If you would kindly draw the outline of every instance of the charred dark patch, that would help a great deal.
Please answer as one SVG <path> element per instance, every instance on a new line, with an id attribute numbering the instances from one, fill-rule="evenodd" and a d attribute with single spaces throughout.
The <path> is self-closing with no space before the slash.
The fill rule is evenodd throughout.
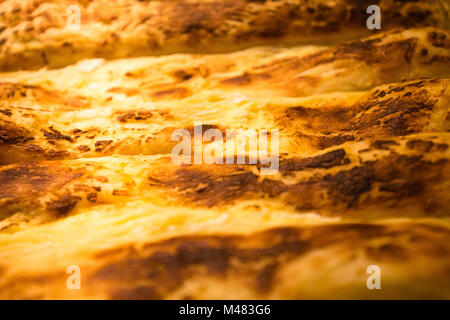
<path id="1" fill-rule="evenodd" d="M 422 152 L 433 152 L 437 151 L 441 152 L 446 150 L 448 148 L 448 144 L 442 143 L 435 143 L 431 141 L 427 141 L 418 139 L 414 139 L 407 142 L 407 147 L 413 150 L 414 150 Z"/>
<path id="2" fill-rule="evenodd" d="M 345 158 L 346 152 L 342 149 L 338 149 L 321 155 L 309 158 L 297 159 L 282 160 L 279 168 L 281 172 L 299 171 L 304 170 L 310 168 L 330 168 L 336 166 L 344 165 L 349 163 L 349 159 Z"/>
<path id="3" fill-rule="evenodd" d="M 320 150 L 339 145 L 343 144 L 346 142 L 355 140 L 355 138 L 353 135 L 337 134 L 339 135 L 331 136 L 320 136 L 316 137 L 317 142 L 316 144 L 317 146 Z"/>
<path id="4" fill-rule="evenodd" d="M 153 112 L 149 110 L 129 110 L 131 111 L 126 111 L 118 112 L 118 114 L 119 114 L 117 118 L 119 122 L 125 123 L 131 120 L 140 121 L 149 119 L 153 116 Z"/>
<path id="5" fill-rule="evenodd" d="M 99 140 L 95 142 L 95 151 L 97 152 L 101 152 L 105 150 L 105 148 L 109 146 L 113 141 L 114 140 Z"/>
<path id="6" fill-rule="evenodd" d="M 374 174 L 369 164 L 365 166 L 355 167 L 348 171 L 341 171 L 335 175 L 327 175 L 318 183 L 321 185 L 327 187 L 329 195 L 331 195 L 332 201 L 346 203 L 347 208 L 355 206 L 361 195 L 370 190 L 374 179 Z"/>
<path id="7" fill-rule="evenodd" d="M 47 210 L 56 214 L 57 214 L 58 217 L 63 216 L 70 212 L 71 210 L 75 208 L 76 204 L 82 199 L 80 197 L 67 194 L 62 196 L 61 195 L 58 199 L 48 202 L 46 205 Z"/>
<path id="8" fill-rule="evenodd" d="M 400 182 L 395 182 L 384 184 L 381 185 L 379 189 L 380 191 L 389 192 L 393 192 L 397 194 L 402 194 L 406 197 L 414 196 L 419 194 L 419 193 L 423 191 L 424 187 L 423 183 L 418 182 L 406 181 L 402 181 Z"/>

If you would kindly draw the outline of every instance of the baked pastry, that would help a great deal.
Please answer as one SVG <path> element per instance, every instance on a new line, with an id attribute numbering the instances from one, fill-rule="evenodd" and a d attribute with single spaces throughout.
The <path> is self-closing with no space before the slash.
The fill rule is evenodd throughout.
<path id="1" fill-rule="evenodd" d="M 354 27 L 365 21 L 364 4 L 352 5 L 350 1 L 147 1 L 120 0 L 103 11 L 96 10 L 104 1 L 77 1 L 82 10 L 82 25 L 68 37 L 62 21 L 69 2 L 5 1 L 0 5 L 3 39 L 0 60 L 0 134 L 0 299 L 281 299 L 450 298 L 450 36 L 446 1 L 379 1 L 380 7 L 393 9 L 384 15 L 382 32 Z M 269 155 L 276 156 L 276 171 L 264 171 L 275 163 L 263 163 L 261 153 L 252 151 L 252 132 L 266 139 Z M 381 269 L 381 290 L 372 290 L 368 284 L 368 267 L 376 265 Z M 173 153 L 180 144 L 176 131 L 184 132 L 190 151 L 175 162 Z M 67 283 L 72 265 L 81 273 L 81 288 L 71 288 Z M 228 138 L 248 142 L 242 149 L 229 148 Z M 213 154 L 215 163 L 197 162 L 198 150 L 203 161 L 208 153 Z M 215 139 L 206 139 L 208 132 L 216 133 Z"/>
<path id="2" fill-rule="evenodd" d="M 1 42 L 0 68 L 4 70 L 35 69 L 45 66 L 61 67 L 85 58 L 100 57 L 109 59 L 135 56 L 168 54 L 182 52 L 196 52 L 200 53 L 227 52 L 262 44 L 321 43 L 334 43 L 369 35 L 371 31 L 366 28 L 367 8 L 373 1 L 365 0 L 361 1 L 345 0 L 332 1 L 322 0 L 307 1 L 303 0 L 276 1 L 218 0 L 185 0 L 155 1 L 123 0 L 111 2 L 107 0 L 77 1 L 78 7 L 72 8 L 75 2 L 71 0 L 45 1 L 39 0 L 6 0 L 0 4 Z M 394 27 L 430 26 L 449 27 L 448 3 L 444 0 L 408 1 L 382 0 L 377 2 L 383 15 L 382 20 L 384 30 Z"/>

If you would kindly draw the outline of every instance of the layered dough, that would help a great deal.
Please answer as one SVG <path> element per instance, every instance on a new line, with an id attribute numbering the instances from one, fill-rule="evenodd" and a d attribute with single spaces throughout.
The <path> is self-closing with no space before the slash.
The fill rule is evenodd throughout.
<path id="1" fill-rule="evenodd" d="M 0 298 L 53 299 L 197 299 L 450 298 L 450 111 L 450 33 L 444 28 L 393 29 L 367 38 L 337 44 L 278 47 L 257 47 L 225 54 L 183 53 L 158 57 L 127 58 L 113 61 L 90 59 L 56 70 L 4 72 L 0 74 Z M 279 170 L 271 175 L 262 175 L 263 164 L 175 164 L 171 158 L 173 130 L 185 129 L 192 135 L 200 122 L 203 132 L 209 129 L 230 130 L 236 138 L 248 130 L 279 130 Z M 123 1 L 132 8 L 163 8 L 168 18 L 179 1 L 151 1 L 140 4 Z M 67 266 L 79 265 L 82 277 L 82 290 L 69 290 L 66 286 Z M 381 267 L 382 290 L 369 290 L 366 284 L 370 264 Z M 232 1 L 228 6 L 241 5 L 252 9 L 279 8 L 277 0 L 260 3 Z M 47 60 L 48 67 L 76 62 L 83 57 L 60 50 L 60 61 Z M 228 155 L 224 141 L 203 141 L 202 152 L 221 146 Z M 412 3 L 380 1 L 411 9 L 437 2 Z M 196 6 L 198 15 L 206 2 L 185 0 L 183 5 Z M 39 38 L 37 50 L 45 50 L 47 41 Z M 109 56 L 106 48 L 103 58 L 120 58 L 124 51 L 114 50 L 120 56 Z M 248 161 L 253 155 L 247 147 L 242 154 Z M 215 35 L 205 45 L 217 48 Z M 84 4 L 89 11 L 102 1 Z M 1 18 L 13 23 L 11 12 Z M 436 17 L 432 8 L 425 21 Z M 39 66 L 28 48 L 33 66 Z M 58 8 L 59 3 L 45 3 Z M 220 2 L 207 2 L 212 7 Z"/>
<path id="2" fill-rule="evenodd" d="M 61 0 L 55 1 L 31 0 L 6 0 L 0 4 L 0 68 L 4 70 L 37 69 L 44 66 L 61 67 L 83 59 L 97 57 L 113 59 L 135 56 L 162 55 L 183 52 L 227 52 L 262 44 L 276 45 L 298 43 L 339 42 L 371 34 L 366 27 L 367 7 L 373 4 L 369 1 L 340 0 L 336 1 L 317 0 L 261 1 L 235 0 L 186 0 L 154 1 L 122 0 L 113 2 L 106 0 L 84 1 Z M 449 27 L 448 3 L 444 0 L 411 1 L 383 0 L 377 2 L 383 15 L 383 30 L 394 27 L 430 26 Z"/>

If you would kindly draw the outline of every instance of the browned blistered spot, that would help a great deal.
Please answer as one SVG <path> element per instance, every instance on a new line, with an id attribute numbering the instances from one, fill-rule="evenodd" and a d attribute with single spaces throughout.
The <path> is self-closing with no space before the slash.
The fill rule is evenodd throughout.
<path id="1" fill-rule="evenodd" d="M 403 56 L 406 62 L 410 62 L 418 39 L 414 38 L 384 43 L 382 43 L 380 38 L 368 40 L 356 41 L 340 46 L 334 50 L 332 58 L 320 61 L 321 63 L 344 59 L 351 59 L 364 61 L 368 64 L 378 64 L 386 62 L 390 59 L 392 59 L 396 56 Z"/>
<path id="2" fill-rule="evenodd" d="M 89 146 L 85 145 L 79 145 L 77 149 L 82 152 L 89 152 L 91 150 Z"/>
<path id="3" fill-rule="evenodd" d="M 200 77 L 205 78 L 209 76 L 211 72 L 208 67 L 208 65 L 202 65 L 204 64 L 193 67 L 185 67 L 182 69 L 178 69 L 172 72 L 171 75 L 172 76 L 179 82 L 187 81 L 193 78 L 194 77 Z"/>
<path id="4" fill-rule="evenodd" d="M 155 98 L 168 98 L 181 99 L 190 96 L 191 94 L 190 90 L 186 88 L 182 87 L 174 87 L 174 88 L 158 91 L 152 93 L 151 96 Z"/>
<path id="5" fill-rule="evenodd" d="M 433 31 L 428 33 L 428 40 L 433 46 L 437 47 L 450 48 L 450 37 L 444 32 L 439 32 Z"/>
<path id="6" fill-rule="evenodd" d="M 26 142 L 35 139 L 29 135 L 32 134 L 26 129 L 12 122 L 5 120 L 0 119 L 0 144 L 22 144 Z"/>
<path id="7" fill-rule="evenodd" d="M 410 149 L 422 152 L 432 152 L 437 151 L 441 152 L 446 150 L 448 148 L 448 144 L 442 143 L 435 143 L 431 141 L 427 141 L 418 139 L 414 139 L 407 142 L 407 145 Z"/>
<path id="8" fill-rule="evenodd" d="M 94 203 L 98 200 L 97 199 L 98 194 L 94 192 L 90 192 L 92 193 L 88 193 L 86 196 L 87 200 L 90 202 Z"/>
<path id="9" fill-rule="evenodd" d="M 126 123 L 130 120 L 134 120 L 138 121 L 150 119 L 153 115 L 153 112 L 149 110 L 131 110 L 129 111 L 121 111 L 116 113 L 119 114 L 117 118 L 120 122 Z"/>
<path id="10" fill-rule="evenodd" d="M 59 159 L 70 156 L 70 153 L 68 151 L 62 150 L 45 149 L 38 145 L 30 143 L 26 143 L 24 144 L 20 144 L 16 146 L 15 146 L 18 151 L 25 151 L 26 153 L 35 154 L 39 154 L 43 156 L 43 158 L 50 160 L 57 159 Z"/>
<path id="11" fill-rule="evenodd" d="M 0 113 L 9 117 L 13 114 L 12 113 L 10 109 L 0 109 Z"/>
<path id="12" fill-rule="evenodd" d="M 29 85 L 17 83 L 7 82 L 0 82 L 0 96 L 2 99 L 6 99 L 21 98 L 29 96 L 34 97 L 39 99 L 42 98 L 50 98 L 55 97 L 56 94 L 51 92 L 36 85 Z"/>
<path id="13" fill-rule="evenodd" d="M 30 162 L 32 163 L 22 163 L 3 167 L 0 171 L 0 185 L 3 185 L 0 189 L 0 198 L 28 198 L 38 195 L 58 190 L 71 181 L 81 177 L 84 173 L 81 171 L 59 166 L 56 163 L 52 164 L 41 164 Z"/>
<path id="14" fill-rule="evenodd" d="M 70 142 L 73 142 L 73 139 L 69 136 L 63 134 L 54 128 L 53 127 L 49 127 L 49 130 L 51 131 L 43 130 L 44 134 L 44 135 L 49 141 L 56 140 L 66 140 Z"/>
<path id="15" fill-rule="evenodd" d="M 44 154 L 46 159 L 59 159 L 63 158 L 71 156 L 69 155 L 71 154 L 67 151 L 63 150 L 55 150 L 51 149 L 49 150 L 45 150 Z"/>
<path id="16" fill-rule="evenodd" d="M 165 177 L 150 176 L 149 181 L 155 185 L 159 185 L 171 188 L 180 188 L 180 190 L 186 197 L 210 207 L 224 201 L 236 199 L 250 191 L 257 191 L 257 177 L 254 173 L 244 171 L 240 172 L 233 166 L 213 165 L 209 165 L 204 167 L 210 170 L 202 170 L 199 168 L 192 168 L 188 167 L 176 170 L 172 180 Z"/>
<path id="17" fill-rule="evenodd" d="M 96 152 L 100 152 L 104 151 L 105 148 L 110 145 L 113 141 L 114 140 L 99 140 L 95 142 L 95 150 Z"/>
<path id="18" fill-rule="evenodd" d="M 180 69 L 179 70 L 175 70 L 172 74 L 177 80 L 182 81 L 186 81 L 190 79 L 194 76 L 192 73 L 185 71 L 187 70 Z"/>
<path id="19" fill-rule="evenodd" d="M 435 104 L 438 100 L 425 89 L 421 90 L 414 90 L 410 96 L 401 96 L 397 93 L 389 95 L 381 99 L 377 99 L 362 101 L 359 105 L 361 113 L 350 121 L 349 126 L 349 130 L 355 130 L 361 135 L 368 137 L 383 135 L 387 135 L 396 136 L 419 132 L 428 124 L 430 114 Z"/>
<path id="20" fill-rule="evenodd" d="M 388 150 L 390 148 L 388 147 L 399 145 L 399 144 L 397 141 L 393 140 L 374 140 L 376 141 L 372 141 L 371 146 L 372 148 L 384 150 Z"/>
<path id="21" fill-rule="evenodd" d="M 90 105 L 86 97 L 78 96 L 72 97 L 62 92 L 55 90 L 48 90 L 41 87 L 42 86 L 17 83 L 7 82 L 0 82 L 0 98 L 5 100 L 7 99 L 11 100 L 12 99 L 16 100 L 26 98 L 30 99 L 31 98 L 35 100 L 46 104 L 51 103 L 59 104 L 72 107 L 84 107 Z"/>
<path id="22" fill-rule="evenodd" d="M 319 149 L 323 149 L 333 146 L 342 144 L 348 141 L 364 139 L 406 135 L 423 131 L 429 123 L 431 113 L 435 105 L 439 100 L 439 96 L 433 93 L 433 86 L 445 81 L 439 80 L 421 80 L 391 85 L 384 89 L 376 89 L 362 98 L 354 104 L 347 107 L 326 106 L 319 108 L 307 108 L 300 106 L 288 108 L 282 113 L 275 115 L 277 125 L 283 128 L 304 143 L 304 139 L 309 141 L 310 145 Z"/>
<path id="23" fill-rule="evenodd" d="M 81 198 L 77 196 L 75 196 L 68 194 L 66 194 L 61 196 L 55 200 L 48 202 L 47 201 L 46 207 L 48 211 L 55 213 L 59 216 L 61 216 L 65 215 L 69 212 L 76 206 L 77 202 L 81 200 Z"/>
<path id="24" fill-rule="evenodd" d="M 46 152 L 43 148 L 38 145 L 30 143 L 25 143 L 27 144 L 23 145 L 23 150 L 24 150 L 29 153 L 44 153 Z"/>
<path id="25" fill-rule="evenodd" d="M 139 299 L 164 298 L 178 289 L 189 280 L 198 277 L 207 277 L 211 280 L 223 281 L 226 277 L 232 276 L 233 281 L 242 281 L 257 294 L 264 295 L 270 293 L 277 284 L 275 280 L 278 273 L 292 261 L 319 250 L 334 250 L 338 247 L 340 252 L 353 252 L 369 260 L 374 260 L 380 263 L 388 263 L 404 261 L 411 257 L 424 255 L 438 258 L 450 254 L 450 247 L 447 240 L 450 235 L 449 230 L 443 227 L 424 224 L 391 225 L 342 223 L 315 226 L 289 227 L 280 227 L 246 235 L 210 235 L 182 236 L 147 244 L 138 250 L 133 246 L 122 247 L 118 256 L 115 252 L 104 251 L 98 254 L 97 258 L 103 260 L 103 265 L 90 276 L 89 281 L 93 283 L 107 283 L 112 287 L 109 298 Z"/>
<path id="26" fill-rule="evenodd" d="M 297 123 L 306 128 L 325 134 L 333 130 L 338 130 L 343 128 L 345 123 L 351 119 L 356 113 L 355 107 L 342 107 L 338 106 L 332 107 L 324 106 L 320 108 L 309 108 L 301 106 L 287 108 L 284 113 L 285 120 L 282 123 L 288 126 L 291 122 Z"/>
<path id="27" fill-rule="evenodd" d="M 130 195 L 130 192 L 127 190 L 118 189 L 114 189 L 112 193 L 112 195 L 117 196 L 126 196 Z"/>
<path id="28" fill-rule="evenodd" d="M 433 55 L 429 60 L 424 62 L 424 64 L 442 63 L 446 63 L 450 62 L 450 57 L 448 56 L 437 55 Z"/>

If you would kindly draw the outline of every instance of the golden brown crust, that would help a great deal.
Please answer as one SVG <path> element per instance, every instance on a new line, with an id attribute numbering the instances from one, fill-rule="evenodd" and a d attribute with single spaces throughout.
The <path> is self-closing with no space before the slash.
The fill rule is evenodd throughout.
<path id="1" fill-rule="evenodd" d="M 445 299 L 449 297 L 448 287 L 450 280 L 448 273 L 449 261 L 441 258 L 450 255 L 449 229 L 438 225 L 422 223 L 358 224 L 345 223 L 320 226 L 282 227 L 245 235 L 224 234 L 183 236 L 144 244 L 138 247 L 130 245 L 96 253 L 97 267 L 86 266 L 83 270 L 84 278 L 83 291 L 84 297 L 115 299 L 162 299 L 247 298 L 256 299 L 329 298 L 342 299 L 369 298 L 388 299 L 396 298 L 411 299 L 430 298 Z M 0 285 L 3 298 L 43 299 L 47 298 L 80 297 L 79 291 L 71 293 L 56 285 L 65 270 L 60 270 L 51 273 L 44 271 L 38 275 L 16 276 Z M 366 270 L 359 265 L 370 265 L 374 260 L 383 268 L 383 286 L 390 289 L 375 293 L 364 288 Z M 327 291 L 316 285 L 326 278 Z M 52 295 L 41 289 L 42 287 L 51 288 Z M 338 268 L 341 263 L 346 263 L 348 268 Z M 432 274 L 441 274 L 439 279 Z"/>
<path id="2" fill-rule="evenodd" d="M 62 218 L 108 204 L 117 204 L 140 197 L 162 206 L 176 206 L 189 208 L 229 208 L 243 201 L 258 201 L 264 199 L 271 205 L 280 205 L 297 213 L 314 212 L 323 216 L 340 217 L 347 219 L 367 219 L 395 217 L 448 217 L 450 200 L 446 193 L 450 179 L 450 135 L 446 133 L 429 133 L 400 137 L 373 138 L 351 143 L 309 156 L 299 155 L 292 151 L 280 158 L 279 174 L 272 176 L 261 175 L 260 165 L 174 165 L 169 156 L 123 157 L 28 163 L 21 163 L 3 167 L 0 171 L 0 183 L 4 186 L 0 196 L 0 214 L 3 218 L 2 229 L 19 226 L 25 221 L 35 224 Z"/>
<path id="3" fill-rule="evenodd" d="M 68 1 L 7 1 L 0 2 L 0 70 L 31 69 L 69 65 L 62 69 L 0 73 L 0 299 L 87 299 L 173 299 L 410 298 L 450 298 L 450 111 L 450 35 L 447 29 L 449 8 L 446 1 L 375 1 L 382 9 L 382 33 L 365 29 L 365 7 L 373 1 L 323 0 L 255 1 L 251 0 L 81 1 L 82 21 L 80 30 L 66 28 Z M 194 148 L 185 156 L 194 164 L 176 164 L 171 157 L 173 131 L 183 129 L 192 136 L 215 128 L 224 138 L 203 142 L 200 150 L 222 160 L 234 155 L 225 142 L 228 129 L 234 138 L 243 138 L 250 131 L 269 130 L 270 154 L 279 129 L 279 169 L 267 176 L 267 166 L 258 162 L 249 146 L 240 152 L 245 164 L 195 164 Z M 368 290 L 368 266 L 380 266 L 382 290 Z M 69 266 L 81 268 L 81 290 L 68 289 Z M 204 54 L 208 52 L 226 52 L 258 44 L 270 44 L 231 53 Z M 105 60 L 139 55 L 154 55 L 150 57 Z"/>
<path id="4" fill-rule="evenodd" d="M 255 110 L 255 103 L 241 106 L 239 112 L 246 115 L 237 125 L 227 108 L 216 112 L 215 117 L 228 117 L 219 124 L 210 122 L 211 115 L 208 111 L 209 104 L 202 102 L 191 102 L 179 103 L 178 110 L 172 104 L 131 109 L 127 109 L 122 106 L 100 107 L 76 113 L 63 111 L 67 108 L 76 108 L 78 103 L 73 107 L 68 107 L 66 101 L 74 101 L 58 96 L 62 111 L 51 111 L 52 107 L 43 110 L 45 101 L 50 101 L 46 96 L 42 99 L 35 95 L 31 102 L 43 101 L 38 110 L 11 108 L 0 109 L 0 148 L 5 154 L 0 160 L 3 164 L 29 159 L 56 159 L 88 157 L 97 157 L 109 155 L 125 155 L 169 153 L 175 143 L 171 141 L 172 132 L 177 129 L 187 129 L 193 138 L 193 121 L 201 121 L 203 132 L 210 128 L 220 129 L 225 139 L 225 129 L 281 129 L 280 142 L 284 152 L 290 153 L 294 151 L 309 154 L 348 142 L 355 142 L 369 138 L 383 138 L 408 135 L 414 133 L 448 131 L 450 127 L 447 119 L 449 95 L 449 79 L 422 79 L 376 87 L 370 91 L 356 94 L 361 97 L 354 102 L 350 99 L 344 100 L 342 94 L 309 100 L 290 100 L 289 104 L 261 102 Z M 234 100 L 225 99 L 216 107 L 225 108 Z M 93 101 L 95 98 L 78 97 L 76 101 Z M 102 119 L 96 118 L 99 113 L 103 115 Z"/>
<path id="5" fill-rule="evenodd" d="M 323 275 L 330 271 L 331 260 L 326 266 L 308 261 L 308 257 L 320 249 L 326 252 L 336 250 L 340 252 L 333 257 L 337 260 L 344 258 L 346 252 L 352 252 L 356 255 L 355 259 L 377 260 L 385 268 L 400 264 L 403 259 L 417 259 L 421 257 L 427 264 L 433 257 L 437 259 L 450 253 L 450 246 L 444 242 L 436 247 L 436 241 L 448 239 L 449 229 L 423 225 L 398 226 L 362 224 L 342 224 L 315 227 L 291 228 L 280 228 L 245 236 L 192 236 L 184 238 L 176 238 L 146 245 L 137 252 L 131 248 L 122 248 L 113 252 L 105 252 L 98 255 L 107 263 L 92 274 L 91 278 L 94 283 L 116 281 L 118 274 L 125 274 L 118 286 L 107 293 L 110 299 L 159 299 L 163 297 L 178 298 L 199 298 L 206 297 L 202 293 L 190 290 L 182 285 L 192 279 L 210 278 L 212 283 L 232 277 L 237 285 L 249 288 L 249 296 L 253 298 L 303 298 L 307 297 L 322 298 L 356 298 L 355 290 L 336 279 L 329 282 L 330 287 L 338 287 L 325 294 L 319 290 L 311 289 L 307 294 L 295 292 L 297 288 L 303 291 L 307 279 L 298 275 L 290 279 L 289 286 L 286 282 L 289 266 L 294 265 L 297 270 L 302 270 L 311 262 L 316 273 Z M 387 271 L 383 285 L 388 286 L 394 291 L 402 291 L 401 281 L 392 277 Z M 424 276 L 419 268 L 408 269 L 408 274 L 418 278 Z M 417 298 L 417 292 L 401 292 L 391 294 L 411 298 Z M 436 267 L 442 271 L 449 267 L 448 262 L 442 261 Z M 356 283 L 363 273 L 348 274 Z M 385 237 L 385 242 L 371 245 L 371 240 Z M 430 284 L 425 282 L 420 284 L 422 291 L 427 291 Z M 443 297 L 447 294 L 443 291 L 434 291 L 436 296 Z M 448 275 L 440 279 L 446 284 L 450 283 Z M 219 289 L 215 297 L 227 295 Z M 420 243 L 412 239 L 422 237 Z M 387 293 L 381 296 L 389 297 Z M 367 292 L 364 297 L 370 296 Z"/>
<path id="6" fill-rule="evenodd" d="M 138 99 L 143 102 L 178 101 L 207 94 L 218 95 L 238 93 L 250 97 L 301 97 L 337 91 L 353 91 L 366 90 L 381 84 L 426 77 L 448 77 L 450 73 L 450 35 L 448 29 L 430 28 L 397 29 L 381 33 L 377 35 L 333 46 L 307 46 L 278 49 L 265 47 L 255 48 L 230 54 L 212 55 L 193 55 L 183 54 L 159 57 L 131 59 L 109 62 L 99 59 L 85 61 L 73 66 L 53 71 L 42 71 L 36 74 L 24 72 L 4 77 L 5 81 L 16 82 L 23 79 L 27 84 L 57 91 L 74 90 L 72 99 L 75 104 L 77 96 L 90 96 L 97 95 L 101 103 L 108 104 L 117 101 Z"/>
<path id="7" fill-rule="evenodd" d="M 326 40 L 340 41 L 370 34 L 365 22 L 368 16 L 365 9 L 373 3 L 369 1 L 342 0 L 331 2 L 322 0 L 258 1 L 237 0 L 227 1 L 151 1 L 123 0 L 116 2 L 102 0 L 78 2 L 81 13 L 81 24 L 79 29 L 69 29 L 67 25 L 69 18 L 68 6 L 76 1 L 39 1 L 9 0 L 1 3 L 0 68 L 4 70 L 35 69 L 43 66 L 61 67 L 85 58 L 100 57 L 109 59 L 135 56 L 168 54 L 178 52 L 224 52 L 262 44 L 319 42 Z M 445 27 L 448 22 L 448 11 L 444 0 L 412 1 L 384 0 L 377 2 L 383 14 L 383 30 L 401 26 L 428 25 Z"/>

